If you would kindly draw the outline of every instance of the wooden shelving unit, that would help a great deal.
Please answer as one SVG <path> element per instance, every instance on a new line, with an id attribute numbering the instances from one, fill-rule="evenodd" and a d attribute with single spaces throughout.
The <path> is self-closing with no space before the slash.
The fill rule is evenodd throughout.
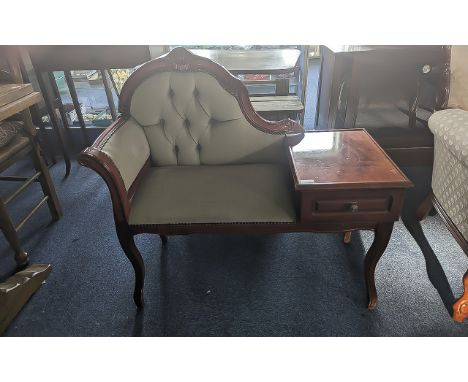
<path id="1" fill-rule="evenodd" d="M 39 264 L 29 265 L 29 257 L 22 247 L 18 236 L 18 232 L 26 221 L 43 205 L 47 202 L 54 220 L 58 220 L 62 213 L 48 169 L 42 158 L 36 138 L 36 130 L 32 122 L 29 107 L 41 101 L 42 97 L 40 93 L 35 91 L 30 83 L 23 83 L 18 60 L 8 56 L 12 83 L 0 83 L 0 122 L 19 113 L 23 124 L 24 136 L 19 136 L 2 150 L 8 150 L 4 160 L 0 165 L 0 171 L 4 170 L 17 160 L 27 155 L 31 155 L 37 172 L 32 177 L 19 177 L 11 176 L 2 178 L 10 178 L 15 181 L 24 180 L 23 184 L 8 197 L 0 199 L 0 226 L 7 240 L 14 251 L 18 272 L 4 281 L 0 283 L 0 335 L 4 331 L 33 294 L 38 290 L 51 271 L 51 264 Z M 33 209 L 15 226 L 6 208 L 7 204 L 35 181 L 40 181 L 44 195 Z"/>
<path id="2" fill-rule="evenodd" d="M 40 92 L 34 92 L 31 84 L 0 84 L 0 121 L 4 120 L 15 114 L 20 112 L 41 101 L 42 99 Z"/>

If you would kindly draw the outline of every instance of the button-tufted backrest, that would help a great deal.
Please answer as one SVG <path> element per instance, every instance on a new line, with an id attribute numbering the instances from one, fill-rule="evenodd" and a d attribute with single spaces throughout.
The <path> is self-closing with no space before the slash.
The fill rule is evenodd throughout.
<path id="1" fill-rule="evenodd" d="M 152 166 L 181 165 L 207 165 L 270 162 L 282 161 L 282 143 L 285 135 L 268 134 L 253 127 L 245 118 L 236 98 L 223 88 L 216 78 L 207 73 L 194 71 L 180 72 L 162 71 L 145 78 L 136 88 L 131 96 L 129 114 L 144 129 L 150 148 Z"/>

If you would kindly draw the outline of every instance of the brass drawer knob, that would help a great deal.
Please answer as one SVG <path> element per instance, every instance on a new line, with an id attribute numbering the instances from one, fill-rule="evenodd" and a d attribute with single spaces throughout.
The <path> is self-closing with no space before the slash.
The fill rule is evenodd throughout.
<path id="1" fill-rule="evenodd" d="M 426 64 L 422 66 L 422 72 L 423 74 L 427 74 L 431 72 L 432 68 L 429 64 Z"/>
<path id="2" fill-rule="evenodd" d="M 357 202 L 352 202 L 349 207 L 350 211 L 353 212 L 358 212 L 359 209 L 358 204 Z"/>

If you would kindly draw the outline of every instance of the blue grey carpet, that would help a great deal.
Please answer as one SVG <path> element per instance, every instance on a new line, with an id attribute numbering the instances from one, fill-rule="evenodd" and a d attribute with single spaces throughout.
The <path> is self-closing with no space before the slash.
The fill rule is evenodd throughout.
<path id="1" fill-rule="evenodd" d="M 43 208 L 24 229 L 21 236 L 33 263 L 52 263 L 53 270 L 47 281 L 30 300 L 4 334 L 8 336 L 348 336 L 468 336 L 468 323 L 460 324 L 453 322 L 426 273 L 424 259 L 417 245 L 401 223 L 397 223 L 387 251 L 379 264 L 376 275 L 379 303 L 375 311 L 367 311 L 362 257 L 372 241 L 372 232 L 355 233 L 349 246 L 342 244 L 342 236 L 337 234 L 233 235 L 195 235 L 170 237 L 167 247 L 162 247 L 158 236 L 142 235 L 136 238 L 146 264 L 145 309 L 138 314 L 132 300 L 133 271 L 119 246 L 115 232 L 109 195 L 104 183 L 95 173 L 73 162 L 71 177 L 63 181 L 64 168 L 61 162 L 51 170 L 64 211 L 64 218 L 51 224 L 47 209 Z M 462 292 L 461 278 L 468 266 L 468 260 L 437 216 L 428 218 L 422 225 L 456 295 Z M 5 274 L 13 270 L 12 254 L 3 237 L 0 243 L 0 269 Z M 18 210 L 34 200 L 32 189 L 16 203 Z"/>

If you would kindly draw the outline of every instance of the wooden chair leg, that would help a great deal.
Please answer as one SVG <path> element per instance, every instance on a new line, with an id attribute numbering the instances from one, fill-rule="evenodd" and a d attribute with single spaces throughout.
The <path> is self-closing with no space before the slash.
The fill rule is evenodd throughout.
<path id="1" fill-rule="evenodd" d="M 50 175 L 49 170 L 45 163 L 43 158 L 42 158 L 39 146 L 34 142 L 33 144 L 32 157 L 36 171 L 40 171 L 42 175 L 38 178 L 40 183 L 44 194 L 49 196 L 47 203 L 52 217 L 54 221 L 59 220 L 63 213 L 60 203 L 57 196 L 55 188 Z"/>
<path id="2" fill-rule="evenodd" d="M 36 171 L 41 172 L 39 179 L 44 195 L 48 195 L 48 204 L 53 220 L 58 220 L 63 214 L 55 189 L 54 185 L 50 176 L 49 170 L 42 156 L 41 149 L 37 141 L 36 129 L 33 124 L 31 115 L 28 109 L 21 113 L 25 129 L 30 135 L 29 139 L 32 146 L 31 155 Z"/>
<path id="3" fill-rule="evenodd" d="M 15 253 L 15 259 L 18 269 L 21 269 L 27 266 L 29 262 L 29 257 L 22 247 L 15 228 L 9 215 L 4 203 L 0 199 L 0 226 L 7 240 L 13 249 Z"/>
<path id="4" fill-rule="evenodd" d="M 135 245 L 133 235 L 129 233 L 126 229 L 117 228 L 117 232 L 120 244 L 125 254 L 130 261 L 134 269 L 135 275 L 135 285 L 133 297 L 134 301 L 138 308 L 142 308 L 144 304 L 143 291 L 144 284 L 145 270 L 144 262 L 139 251 Z"/>
<path id="5" fill-rule="evenodd" d="M 36 70 L 36 76 L 46 107 L 50 119 L 50 123 L 55 133 L 61 149 L 64 159 L 66 168 L 65 177 L 69 176 L 71 169 L 71 161 L 70 156 L 66 147 L 65 142 L 58 120 L 53 103 L 54 102 L 50 99 L 50 95 L 43 76 L 45 73 L 40 72 Z"/>
<path id="6" fill-rule="evenodd" d="M 468 319 L 468 270 L 463 277 L 464 291 L 461 297 L 457 300 L 456 301 L 453 306 L 453 314 L 452 316 L 454 320 L 458 322 L 463 322 L 467 317 Z"/>

